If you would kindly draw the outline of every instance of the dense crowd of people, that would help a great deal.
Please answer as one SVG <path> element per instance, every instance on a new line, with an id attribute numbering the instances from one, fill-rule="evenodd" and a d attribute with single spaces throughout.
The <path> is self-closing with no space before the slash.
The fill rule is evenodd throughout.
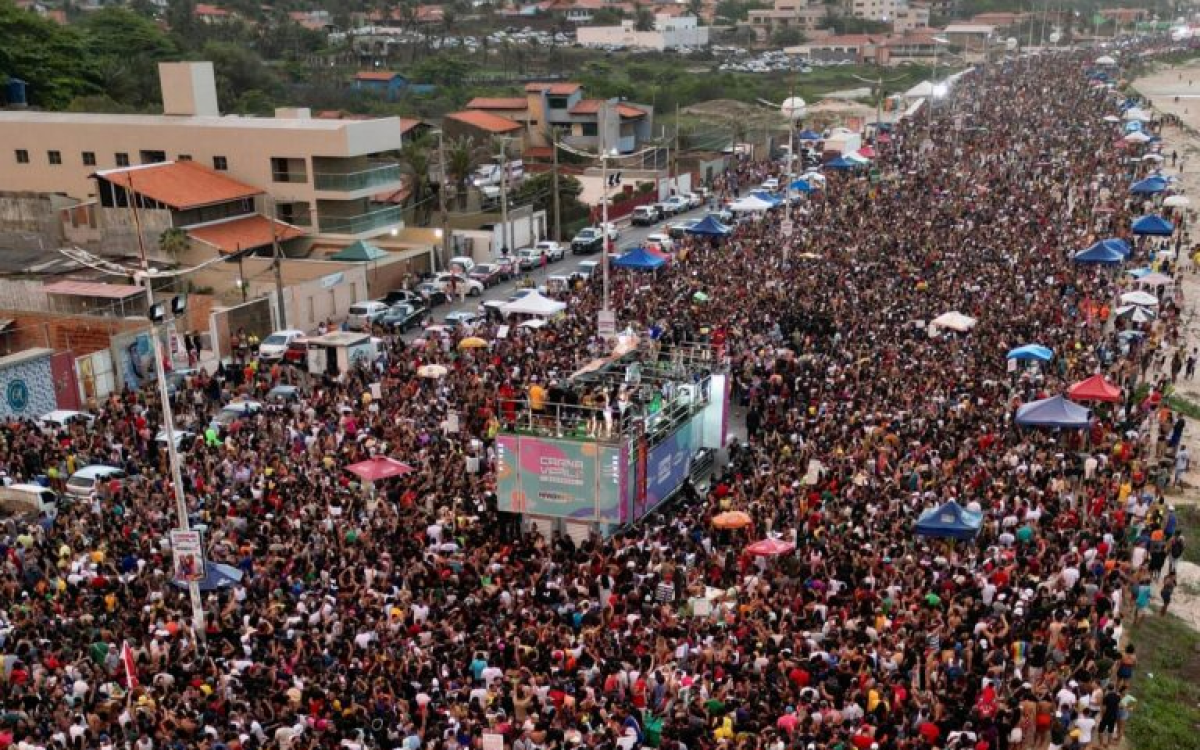
<path id="1" fill-rule="evenodd" d="M 1153 164 L 1127 158 L 1158 146 L 1117 146 L 1121 96 L 1088 78 L 1082 57 L 987 65 L 962 77 L 952 93 L 875 141 L 877 177 L 828 171 L 826 187 L 791 209 L 798 231 L 782 237 L 783 209 L 743 221 L 721 242 L 690 238 L 671 267 L 653 275 L 616 271 L 612 291 L 621 322 L 662 346 L 705 345 L 733 378 L 732 402 L 746 413 L 747 439 L 734 442 L 712 480 L 638 525 L 584 541 L 535 531 L 496 509 L 493 438 L 520 403 L 608 349 L 594 334 L 599 282 L 565 294 L 569 312 L 539 330 L 517 329 L 501 340 L 490 322 L 472 331 L 490 346 L 460 351 L 454 339 L 388 340 L 383 357 L 338 379 L 299 377 L 285 366 L 237 367 L 197 376 L 174 396 L 178 423 L 203 434 L 213 409 L 237 396 L 261 398 L 278 382 L 298 381 L 301 393 L 191 445 L 181 455 L 188 507 L 204 530 L 208 558 L 240 569 L 240 584 L 204 595 L 205 633 L 193 632 L 187 591 L 171 584 L 172 492 L 155 391 L 115 393 L 98 406 L 96 423 L 48 434 L 24 422 L 0 427 L 0 467 L 13 479 L 68 475 L 91 462 L 126 467 L 133 479 L 99 485 L 90 498 L 63 504 L 54 522 L 0 528 L 0 748 L 248 749 L 385 748 L 459 750 L 663 747 L 669 750 L 1018 750 L 1103 746 L 1117 739 L 1137 701 L 1129 691 L 1138 655 L 1124 636 L 1133 619 L 1167 607 L 1183 542 L 1165 495 L 1179 438 L 1160 397 L 1179 370 L 1180 300 L 1171 284 L 1160 288 L 1157 319 L 1144 324 L 1102 313 L 1131 282 L 1122 269 L 1072 264 L 1071 255 L 1105 235 L 1129 235 L 1129 222 L 1146 208 L 1127 188 Z M 1057 393 L 1099 371 L 1123 389 L 1123 402 L 1098 406 L 1089 431 L 1017 429 L 1016 406 Z M 985 515 L 977 540 L 958 544 L 913 535 L 916 516 L 951 499 Z M 381 453 L 416 467 L 369 497 L 344 466 Z M 727 199 L 780 172 L 779 164 L 743 161 L 716 182 Z M 768 534 L 793 542 L 796 552 L 769 560 L 744 554 L 746 544 Z M 1052 362 L 1030 366 L 1005 359 L 1008 349 L 1034 341 L 1054 350 Z M 971 332 L 930 331 L 929 320 L 953 309 L 979 320 Z M 1134 258 L 1176 273 L 1163 248 L 1134 240 Z M 749 530 L 716 530 L 710 518 L 732 508 L 752 516 Z M 691 611 L 691 600 L 721 590 L 710 616 Z M 445 365 L 444 378 L 419 377 L 426 364 Z M 618 403 L 620 393 L 597 393 L 596 404 Z"/>

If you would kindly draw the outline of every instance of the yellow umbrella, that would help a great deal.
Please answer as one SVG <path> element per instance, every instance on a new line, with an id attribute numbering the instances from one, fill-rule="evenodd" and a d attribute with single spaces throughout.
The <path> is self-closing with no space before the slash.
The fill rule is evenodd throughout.
<path id="1" fill-rule="evenodd" d="M 752 524 L 752 520 L 749 515 L 741 511 L 726 511 L 715 516 L 712 520 L 712 525 L 719 529 L 738 529 L 746 527 Z"/>
<path id="2" fill-rule="evenodd" d="M 466 337 L 458 345 L 458 349 L 465 349 L 486 348 L 488 345 L 484 339 L 477 337 Z"/>

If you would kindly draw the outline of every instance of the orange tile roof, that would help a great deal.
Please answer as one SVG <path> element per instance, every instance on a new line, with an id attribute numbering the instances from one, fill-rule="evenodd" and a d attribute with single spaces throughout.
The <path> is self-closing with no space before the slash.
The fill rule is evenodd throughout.
<path id="1" fill-rule="evenodd" d="M 229 11 L 214 5 L 200 3 L 195 5 L 194 10 L 194 15 L 201 16 L 226 16 L 231 15 Z"/>
<path id="2" fill-rule="evenodd" d="M 595 114 L 599 112 L 605 100 L 597 99 L 583 99 L 569 110 L 569 114 L 576 115 Z"/>
<path id="3" fill-rule="evenodd" d="M 525 110 L 528 105 L 527 99 L 520 97 L 475 97 L 466 104 L 468 109 L 492 110 Z"/>
<path id="4" fill-rule="evenodd" d="M 627 119 L 635 119 L 643 117 L 647 114 L 645 111 L 637 107 L 625 104 L 618 104 L 616 109 L 620 116 Z"/>
<path id="5" fill-rule="evenodd" d="M 96 172 L 97 177 L 179 210 L 215 204 L 262 195 L 265 191 L 237 181 L 207 168 L 193 161 L 180 161 Z"/>
<path id="6" fill-rule="evenodd" d="M 553 95 L 570 95 L 582 88 L 580 83 L 530 83 L 525 86 L 526 92 L 544 92 Z"/>
<path id="7" fill-rule="evenodd" d="M 446 119 L 451 119 L 482 130 L 497 133 L 511 132 L 523 128 L 520 124 L 508 118 L 482 111 L 469 110 L 446 115 Z"/>
<path id="8" fill-rule="evenodd" d="M 193 239 L 216 248 L 223 254 L 230 254 L 249 249 L 271 245 L 273 241 L 272 224 L 274 224 L 274 235 L 280 242 L 306 235 L 303 229 L 278 221 L 273 222 L 265 216 L 255 214 L 248 216 L 213 224 L 187 229 L 187 234 Z"/>
<path id="9" fill-rule="evenodd" d="M 388 71 L 381 72 L 369 71 L 362 71 L 355 75 L 355 80 L 384 81 L 390 81 L 402 74 Z"/>
<path id="10" fill-rule="evenodd" d="M 422 121 L 418 119 L 404 118 L 402 117 L 397 119 L 399 119 L 401 134 L 406 134 L 422 124 Z"/>

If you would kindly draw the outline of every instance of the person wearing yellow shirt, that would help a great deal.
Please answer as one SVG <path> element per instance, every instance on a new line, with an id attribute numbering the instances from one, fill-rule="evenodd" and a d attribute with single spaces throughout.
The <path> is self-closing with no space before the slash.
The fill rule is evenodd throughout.
<path id="1" fill-rule="evenodd" d="M 535 380 L 529 387 L 529 398 L 531 411 L 540 412 L 544 409 L 547 396 L 547 392 L 543 386 Z"/>

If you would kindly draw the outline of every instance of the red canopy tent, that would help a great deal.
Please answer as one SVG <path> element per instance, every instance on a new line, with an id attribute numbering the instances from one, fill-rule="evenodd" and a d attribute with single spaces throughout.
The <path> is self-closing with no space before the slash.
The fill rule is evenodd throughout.
<path id="1" fill-rule="evenodd" d="M 791 553 L 796 549 L 796 545 L 791 542 L 773 538 L 768 538 L 750 544 L 745 550 L 754 556 L 780 556 Z"/>
<path id="2" fill-rule="evenodd" d="M 1085 401 L 1116 402 L 1121 401 L 1121 389 L 1105 380 L 1102 375 L 1097 374 L 1071 386 L 1068 390 L 1068 395 L 1070 399 Z"/>
<path id="3" fill-rule="evenodd" d="M 364 461 L 346 466 L 345 469 L 364 480 L 372 482 L 394 477 L 402 476 L 413 471 L 413 467 L 389 457 L 376 455 Z"/>

